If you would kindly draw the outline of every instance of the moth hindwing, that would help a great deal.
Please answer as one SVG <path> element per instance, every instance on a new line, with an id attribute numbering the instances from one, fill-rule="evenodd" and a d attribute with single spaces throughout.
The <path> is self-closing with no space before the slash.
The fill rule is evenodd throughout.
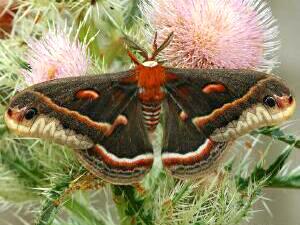
<path id="1" fill-rule="evenodd" d="M 152 60 L 141 63 L 131 55 L 137 66 L 132 70 L 118 73 L 58 79 L 32 86 L 19 93 L 13 98 L 5 115 L 6 124 L 13 131 L 20 135 L 49 139 L 57 143 L 66 145 L 74 149 L 79 159 L 86 168 L 96 176 L 115 184 L 130 184 L 139 182 L 152 167 L 153 159 L 153 149 L 148 134 L 155 131 L 164 110 L 164 133 L 162 151 L 162 159 L 164 167 L 173 175 L 181 179 L 192 178 L 197 178 L 219 160 L 230 143 L 240 136 L 254 129 L 279 123 L 289 118 L 295 109 L 295 101 L 286 85 L 279 78 L 267 74 L 248 70 L 204 70 L 167 68 Z"/>

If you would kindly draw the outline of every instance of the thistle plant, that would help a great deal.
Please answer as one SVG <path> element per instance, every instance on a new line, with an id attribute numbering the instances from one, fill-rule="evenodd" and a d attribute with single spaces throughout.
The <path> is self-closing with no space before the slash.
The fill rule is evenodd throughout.
<path id="1" fill-rule="evenodd" d="M 112 185 L 92 176 L 76 159 L 72 150 L 65 147 L 37 139 L 19 138 L 9 133 L 2 118 L 10 98 L 19 90 L 29 85 L 57 78 L 72 76 L 87 76 L 92 73 L 102 74 L 106 71 L 117 71 L 131 67 L 125 40 L 127 37 L 150 48 L 149 39 L 158 30 L 158 42 L 174 31 L 174 39 L 160 57 L 169 65 L 188 68 L 247 68 L 269 71 L 277 64 L 278 38 L 278 30 L 269 7 L 262 0 L 206 0 L 182 1 L 168 0 L 135 1 L 125 0 L 33 1 L 15 0 L 0 4 L 0 9 L 4 10 L 0 15 L 11 15 L 0 19 L 1 29 L 3 20 L 12 29 L 6 29 L 0 42 L 0 219 L 10 224 L 9 219 L 3 217 L 9 208 L 17 209 L 15 215 L 20 224 L 56 225 L 71 224 L 105 225 L 118 224 L 239 224 L 253 215 L 252 207 L 255 202 L 263 199 L 263 189 L 267 187 L 288 188 L 300 188 L 299 169 L 289 170 L 287 163 L 288 158 L 295 149 L 300 148 L 300 141 L 297 136 L 286 132 L 288 128 L 296 123 L 289 123 L 281 127 L 269 127 L 259 130 L 239 139 L 231 148 L 222 166 L 196 181 L 180 181 L 165 173 L 159 160 L 155 161 L 153 168 L 140 185 L 132 186 L 124 186 Z M 159 156 L 161 137 L 161 128 L 159 126 L 154 139 L 155 153 Z M 276 159 L 272 162 L 266 163 L 266 157 L 270 154 L 276 154 Z M 274 152 L 272 148 L 280 142 L 283 146 L 281 152 Z M 31 215 L 35 219 L 28 221 L 23 217 L 28 214 L 28 209 L 32 210 Z M 255 153 L 261 151 L 260 157 Z"/>
<path id="2" fill-rule="evenodd" d="M 29 50 L 25 56 L 25 60 L 29 65 L 30 68 L 26 68 L 22 70 L 22 74 L 25 78 L 26 83 L 30 85 L 53 79 L 66 77 L 73 76 L 86 75 L 90 66 L 90 61 L 91 61 L 87 52 L 87 47 L 84 45 L 82 45 L 78 42 L 72 42 L 64 31 L 56 30 L 51 32 L 47 34 L 40 40 L 32 40 L 28 42 L 28 46 Z"/>
<path id="3" fill-rule="evenodd" d="M 269 8 L 264 1 L 250 0 L 243 1 L 239 0 L 232 0 L 228 1 L 216 0 L 174 1 L 155 0 L 150 3 L 144 2 L 142 6 L 143 13 L 151 26 L 150 33 L 153 30 L 158 30 L 162 39 L 171 32 L 176 30 L 173 41 L 162 54 L 169 64 L 176 67 L 185 68 L 230 68 L 235 69 L 248 68 L 269 71 L 277 64 L 277 54 L 279 45 L 278 36 L 278 28 Z"/>

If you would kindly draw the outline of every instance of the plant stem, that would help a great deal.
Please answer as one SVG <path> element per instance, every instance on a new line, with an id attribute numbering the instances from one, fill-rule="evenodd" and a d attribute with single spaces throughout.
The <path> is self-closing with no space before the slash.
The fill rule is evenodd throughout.
<path id="1" fill-rule="evenodd" d="M 295 137 L 294 136 L 285 134 L 280 128 L 276 127 L 267 127 L 263 128 L 258 130 L 259 131 L 254 131 L 253 134 L 263 134 L 263 135 L 271 137 L 280 141 L 286 143 L 290 145 L 292 145 L 296 148 L 300 148 L 300 140 Z"/>
<path id="2" fill-rule="evenodd" d="M 105 225 L 105 222 L 99 219 L 85 206 L 75 199 L 70 200 L 72 201 L 67 201 L 64 205 L 73 215 L 75 217 L 82 221 L 82 224 L 86 224 L 84 225 L 90 224 Z"/>
<path id="3" fill-rule="evenodd" d="M 274 188 L 282 188 L 299 189 L 300 187 L 300 175 L 299 173 L 297 174 L 282 176 L 278 176 L 274 177 L 268 184 L 267 187 Z"/>
<path id="4" fill-rule="evenodd" d="M 141 198 L 137 197 L 137 194 L 135 188 L 131 186 L 122 186 L 112 185 L 112 191 L 115 203 L 118 210 L 119 216 L 122 225 L 129 225 L 138 224 L 151 225 L 153 224 L 152 220 L 152 216 L 150 212 L 146 212 L 144 207 L 144 200 Z"/>
<path id="5" fill-rule="evenodd" d="M 41 213 L 40 214 L 37 220 L 36 225 L 51 225 L 55 217 L 58 212 L 58 207 L 59 209 L 60 204 L 56 203 L 54 203 L 60 199 L 63 195 L 65 189 L 66 190 L 69 186 L 69 185 L 72 180 L 73 179 L 65 179 L 65 180 L 59 183 L 53 188 L 48 192 L 48 197 L 42 205 Z"/>
<path id="6" fill-rule="evenodd" d="M 267 169 L 264 169 L 262 163 L 258 163 L 254 169 L 250 176 L 246 177 L 246 178 L 239 176 L 236 177 L 236 182 L 237 186 L 240 190 L 244 190 L 247 189 L 250 183 L 254 182 L 254 183 L 265 180 L 264 184 L 268 185 L 277 175 L 280 172 L 286 161 L 290 155 L 293 149 L 293 147 L 292 146 L 288 146 L 277 158 Z"/>

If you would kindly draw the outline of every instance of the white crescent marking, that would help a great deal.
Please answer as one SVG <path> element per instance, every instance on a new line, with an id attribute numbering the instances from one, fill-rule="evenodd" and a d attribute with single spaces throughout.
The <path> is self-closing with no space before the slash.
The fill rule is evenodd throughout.
<path id="1" fill-rule="evenodd" d="M 162 155 L 162 159 L 164 160 L 170 158 L 178 158 L 183 159 L 194 157 L 198 155 L 201 155 L 211 143 L 211 141 L 210 139 L 206 139 L 204 143 L 200 146 L 199 145 L 198 149 L 195 151 L 184 154 L 174 153 L 163 153 Z"/>

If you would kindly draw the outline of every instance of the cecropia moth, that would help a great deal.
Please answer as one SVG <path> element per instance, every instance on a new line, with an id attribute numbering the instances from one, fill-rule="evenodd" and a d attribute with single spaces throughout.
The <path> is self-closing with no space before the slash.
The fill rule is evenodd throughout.
<path id="1" fill-rule="evenodd" d="M 155 61 L 155 57 L 170 41 L 170 36 L 158 49 L 154 43 L 154 54 L 149 58 L 144 49 L 138 48 L 145 59 L 141 64 L 133 54 L 129 54 L 136 66 L 129 71 L 91 76 L 85 76 L 57 79 L 34 85 L 20 92 L 12 99 L 8 109 L 5 114 L 5 121 L 10 130 L 20 135 L 48 139 L 60 144 L 68 146 L 74 149 L 80 161 L 90 172 L 106 181 L 116 184 L 130 184 L 139 182 L 150 169 L 153 162 L 153 150 L 148 133 L 155 130 L 160 121 L 163 127 L 162 160 L 165 169 L 174 176 L 182 179 L 199 177 L 202 173 L 216 163 L 229 144 L 237 138 L 255 129 L 265 126 L 274 125 L 286 120 L 293 114 L 296 104 L 291 92 L 281 79 L 276 76 L 250 70 L 206 69 L 190 69 L 168 68 Z"/>

